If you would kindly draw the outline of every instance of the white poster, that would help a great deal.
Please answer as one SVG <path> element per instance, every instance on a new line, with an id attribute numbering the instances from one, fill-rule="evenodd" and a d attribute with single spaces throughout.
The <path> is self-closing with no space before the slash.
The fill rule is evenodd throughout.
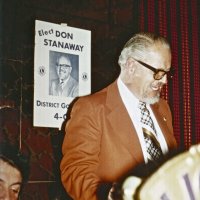
<path id="1" fill-rule="evenodd" d="M 34 64 L 34 107 L 33 126 L 58 128 L 60 129 L 66 117 L 66 115 L 69 105 L 75 97 L 87 95 L 91 93 L 91 31 L 81 29 L 67 26 L 68 25 L 60 25 L 37 20 L 35 22 L 35 41 Z"/>

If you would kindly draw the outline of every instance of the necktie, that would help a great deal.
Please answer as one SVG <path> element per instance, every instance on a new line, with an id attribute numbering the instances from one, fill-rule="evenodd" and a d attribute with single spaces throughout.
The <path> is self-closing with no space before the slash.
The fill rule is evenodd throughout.
<path id="1" fill-rule="evenodd" d="M 63 80 L 59 83 L 58 88 L 58 95 L 61 96 L 63 91 L 63 82 L 64 84 Z"/>
<path id="2" fill-rule="evenodd" d="M 140 120 L 142 124 L 142 128 L 146 145 L 147 152 L 148 156 L 148 160 L 155 161 L 159 159 L 162 154 L 162 151 L 159 143 L 156 137 L 156 131 L 152 120 L 150 114 L 149 110 L 147 108 L 145 103 L 144 102 L 140 102 L 139 105 L 139 107 L 141 111 L 141 120 Z"/>

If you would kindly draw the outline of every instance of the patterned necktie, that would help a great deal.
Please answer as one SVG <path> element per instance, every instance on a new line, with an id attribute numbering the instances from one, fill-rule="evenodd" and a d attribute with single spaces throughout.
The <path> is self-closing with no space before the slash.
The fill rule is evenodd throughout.
<path id="1" fill-rule="evenodd" d="M 62 96 L 63 88 L 63 83 L 64 83 L 62 79 L 58 86 L 58 95 L 61 96 Z"/>
<path id="2" fill-rule="evenodd" d="M 144 102 L 140 102 L 139 105 L 139 107 L 141 111 L 141 120 L 140 120 L 142 124 L 142 128 L 146 145 L 147 152 L 148 156 L 148 160 L 155 161 L 159 159 L 162 154 L 162 151 L 159 143 L 157 139 L 156 138 L 156 132 L 152 119 L 151 119 L 149 110 L 147 108 L 145 103 Z M 153 133 L 154 131 L 154 135 Z"/>

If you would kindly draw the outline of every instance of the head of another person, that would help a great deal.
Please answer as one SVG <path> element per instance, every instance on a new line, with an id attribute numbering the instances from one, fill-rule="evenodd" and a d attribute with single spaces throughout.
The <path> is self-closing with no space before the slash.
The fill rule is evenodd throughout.
<path id="1" fill-rule="evenodd" d="M 137 98 L 141 101 L 151 104 L 153 104 L 159 101 L 161 90 L 163 85 L 167 83 L 167 74 L 170 74 L 172 72 L 171 67 L 171 49 L 169 44 L 167 40 L 163 37 L 150 33 L 140 32 L 142 33 L 135 34 L 125 45 L 121 52 L 118 62 L 121 68 L 120 77 L 124 83 L 134 95 Z"/>
<path id="2" fill-rule="evenodd" d="M 17 150 L 17 148 L 6 143 L 1 143 L 0 146 L 0 199 L 7 200 L 16 200 L 19 198 L 22 188 L 23 184 L 27 181 L 28 177 L 29 166 L 28 165 L 28 159 Z"/>
<path id="3" fill-rule="evenodd" d="M 70 59 L 67 55 L 60 55 L 62 56 L 58 57 L 56 65 L 57 69 L 56 72 L 57 70 L 57 74 L 60 80 L 60 81 L 64 81 L 64 80 L 68 79 L 69 75 L 70 76 L 72 69 L 72 67 Z"/>

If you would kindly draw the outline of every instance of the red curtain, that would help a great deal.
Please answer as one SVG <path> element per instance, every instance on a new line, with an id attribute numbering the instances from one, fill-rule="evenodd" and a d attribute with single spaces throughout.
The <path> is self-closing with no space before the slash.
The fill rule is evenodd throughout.
<path id="1" fill-rule="evenodd" d="M 200 41 L 199 15 L 198 11 L 199 7 L 199 0 L 159 0 L 161 1 L 153 0 L 141 0 L 139 6 L 140 13 L 139 22 L 141 30 L 148 31 L 157 32 L 166 37 L 170 41 L 172 50 L 172 65 L 176 71 L 175 75 L 172 81 L 169 81 L 165 89 L 162 94 L 169 103 L 173 113 L 174 127 L 175 135 L 179 144 L 183 148 L 188 149 L 191 145 L 200 143 L 200 62 L 199 47 Z"/>

